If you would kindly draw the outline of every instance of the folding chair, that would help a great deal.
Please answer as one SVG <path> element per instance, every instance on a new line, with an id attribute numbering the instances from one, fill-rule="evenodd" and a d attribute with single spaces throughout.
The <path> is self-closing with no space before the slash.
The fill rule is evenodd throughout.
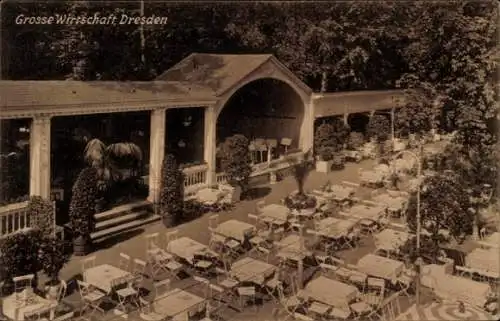
<path id="1" fill-rule="evenodd" d="M 160 298 L 163 294 L 168 292 L 169 290 L 170 292 L 171 281 L 170 279 L 167 279 L 159 281 L 153 283 L 153 286 L 155 294 L 155 299 L 156 299 Z"/>
<path id="2" fill-rule="evenodd" d="M 215 308 L 216 310 L 221 311 L 223 310 L 232 303 L 233 295 L 228 295 L 229 291 L 225 289 L 220 286 L 210 283 L 209 286 L 210 291 L 211 295 L 209 303 L 210 306 Z"/>
<path id="3" fill-rule="evenodd" d="M 164 266 L 168 274 L 172 277 L 180 280 L 180 278 L 179 274 L 182 270 L 183 272 L 184 266 L 180 263 L 175 260 L 176 259 L 172 259 L 168 261 Z"/>
<path id="4" fill-rule="evenodd" d="M 119 256 L 120 256 L 118 264 L 118 268 L 119 268 L 125 271 L 130 271 L 131 267 L 131 258 L 129 255 L 122 253 L 120 253 Z"/>
<path id="5" fill-rule="evenodd" d="M 216 252 L 222 251 L 224 248 L 224 244 L 226 240 L 227 239 L 223 236 L 217 233 L 213 228 L 209 227 L 210 235 L 209 243 L 208 247 L 212 250 Z"/>
<path id="6" fill-rule="evenodd" d="M 168 272 L 166 265 L 173 259 L 173 255 L 165 251 L 160 248 L 150 248 L 147 252 L 147 262 L 150 267 L 152 277 L 156 277 L 159 272 Z"/>
<path id="7" fill-rule="evenodd" d="M 77 283 L 80 295 L 81 300 L 83 304 L 83 308 L 81 310 L 81 315 L 89 308 L 91 308 L 90 319 L 96 311 L 98 311 L 104 314 L 104 310 L 99 307 L 105 297 L 104 293 L 94 288 L 89 284 L 83 281 L 77 280 Z"/>
<path id="8" fill-rule="evenodd" d="M 255 251 L 258 255 L 260 259 L 261 254 L 263 259 L 264 257 L 265 261 L 265 262 L 269 262 L 271 254 L 271 250 L 268 249 L 261 246 L 257 246 L 255 249 Z"/>
<path id="9" fill-rule="evenodd" d="M 279 303 L 279 299 L 277 296 L 278 287 L 281 285 L 281 281 L 279 278 L 279 271 L 276 271 L 271 279 L 270 279 L 264 284 L 264 288 L 267 294 L 275 303 Z"/>
<path id="10" fill-rule="evenodd" d="M 169 232 L 166 232 L 166 243 L 167 245 L 172 241 L 178 238 L 179 231 L 177 229 Z"/>
<path id="11" fill-rule="evenodd" d="M 139 315 L 142 320 L 153 321 L 165 321 L 165 317 L 162 315 L 154 311 L 154 309 L 150 302 L 141 297 L 139 297 L 139 302 L 140 310 Z"/>
<path id="12" fill-rule="evenodd" d="M 147 263 L 137 258 L 133 260 L 133 266 L 132 273 L 134 282 L 136 286 L 137 287 L 141 286 L 146 276 L 146 273 Z"/>
<path id="13" fill-rule="evenodd" d="M 201 284 L 203 292 L 204 298 L 208 298 L 210 293 L 210 289 L 209 284 L 210 286 L 210 282 L 208 279 L 201 277 L 197 276 L 193 276 L 193 279 L 197 282 Z"/>
<path id="14" fill-rule="evenodd" d="M 351 269 L 351 273 L 348 279 L 349 282 L 361 289 L 361 291 L 364 291 L 366 284 L 368 276 L 364 273 L 358 271 L 352 270 Z"/>
<path id="15" fill-rule="evenodd" d="M 263 209 L 266 205 L 265 201 L 263 200 L 256 202 L 256 211 L 258 214 L 262 214 L 262 211 Z"/>
<path id="16" fill-rule="evenodd" d="M 218 214 L 214 214 L 209 217 L 209 227 L 213 229 L 216 229 L 219 224 L 219 216 Z"/>
<path id="17" fill-rule="evenodd" d="M 233 258 L 237 258 L 240 256 L 242 248 L 242 244 L 238 241 L 234 239 L 228 238 L 227 238 L 224 243 L 224 248 L 227 252 L 227 254 L 231 256 Z"/>
<path id="18" fill-rule="evenodd" d="M 42 316 L 45 314 L 47 314 L 47 310 L 46 307 L 41 307 L 31 310 L 25 311 L 23 316 L 25 321 L 49 321 L 49 319 Z"/>
<path id="19" fill-rule="evenodd" d="M 96 257 L 94 256 L 92 256 L 81 260 L 82 271 L 82 275 L 85 275 L 85 271 L 91 268 L 95 267 L 96 263 Z"/>
<path id="20" fill-rule="evenodd" d="M 133 280 L 127 279 L 117 279 L 112 281 L 112 286 L 116 295 L 118 299 L 118 304 L 117 308 L 126 314 L 127 312 L 126 304 L 129 302 L 137 306 L 138 305 L 137 301 L 139 293 L 134 287 Z"/>
<path id="21" fill-rule="evenodd" d="M 257 308 L 256 303 L 256 291 L 255 286 L 246 286 L 242 287 L 237 287 L 237 291 L 239 298 L 239 304 L 241 309 L 243 309 L 248 306 L 249 303 L 251 303 L 253 307 Z"/>
<path id="22" fill-rule="evenodd" d="M 17 302 L 23 302 L 26 298 L 23 294 L 24 290 L 29 290 L 32 288 L 32 284 L 34 279 L 34 274 L 29 274 L 27 275 L 15 277 L 13 279 L 14 285 L 15 297 Z"/>
<path id="23" fill-rule="evenodd" d="M 159 233 L 151 233 L 153 234 L 149 234 L 144 237 L 146 242 L 146 250 L 148 250 L 161 247 L 160 246 L 160 238 Z"/>

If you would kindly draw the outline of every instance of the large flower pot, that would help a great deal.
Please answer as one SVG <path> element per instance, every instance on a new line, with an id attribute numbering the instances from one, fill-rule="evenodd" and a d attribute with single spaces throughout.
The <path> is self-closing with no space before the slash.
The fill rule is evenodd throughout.
<path id="1" fill-rule="evenodd" d="M 318 172 L 325 173 L 329 173 L 331 170 L 332 165 L 332 161 L 327 161 L 317 160 L 316 163 L 316 171 Z"/>
<path id="2" fill-rule="evenodd" d="M 270 172 L 270 184 L 273 185 L 277 183 L 277 177 L 276 172 L 272 171 L 274 172 Z"/>
<path id="3" fill-rule="evenodd" d="M 73 254 L 76 256 L 84 256 L 88 254 L 90 250 L 90 240 L 81 236 L 79 236 L 73 240 Z"/>

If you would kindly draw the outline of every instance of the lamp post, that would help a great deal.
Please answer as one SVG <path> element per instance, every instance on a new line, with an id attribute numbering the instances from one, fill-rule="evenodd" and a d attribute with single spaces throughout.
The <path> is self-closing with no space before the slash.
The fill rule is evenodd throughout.
<path id="1" fill-rule="evenodd" d="M 420 304 L 421 270 L 422 260 L 420 256 L 420 247 L 421 225 L 421 211 L 420 213 L 421 201 L 421 191 L 422 167 L 421 154 L 422 146 L 420 143 L 418 150 L 419 150 L 418 154 L 412 151 L 406 150 L 401 151 L 395 155 L 394 159 L 396 159 L 403 154 L 407 154 L 411 156 L 416 160 L 417 164 L 417 178 L 418 182 L 417 187 L 417 198 L 416 219 L 417 223 L 416 234 L 416 250 L 417 254 L 416 267 L 416 303 L 418 307 Z"/>

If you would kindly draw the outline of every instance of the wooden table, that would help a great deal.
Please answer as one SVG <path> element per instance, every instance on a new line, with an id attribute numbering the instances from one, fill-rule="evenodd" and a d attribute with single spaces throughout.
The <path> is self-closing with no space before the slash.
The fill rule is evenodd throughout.
<path id="1" fill-rule="evenodd" d="M 301 241 L 301 236 L 296 234 L 292 234 L 279 241 L 274 244 L 278 247 L 278 252 L 277 256 L 282 258 L 294 260 L 302 260 L 307 256 L 311 253 L 305 249 L 305 245 L 303 248 L 301 245 L 302 240 Z"/>
<path id="2" fill-rule="evenodd" d="M 195 255 L 204 255 L 210 257 L 216 257 L 218 256 L 215 252 L 210 250 L 207 246 L 188 237 L 180 237 L 180 238 L 170 241 L 167 246 L 167 251 L 185 260 L 191 264 L 193 264 L 194 259 Z"/>
<path id="3" fill-rule="evenodd" d="M 400 246 L 404 245 L 409 238 L 412 237 L 408 233 L 391 229 L 385 229 L 379 233 L 374 235 L 375 244 L 378 249 L 389 251 L 393 251 L 398 250 Z"/>
<path id="4" fill-rule="evenodd" d="M 328 217 L 319 221 L 319 229 L 318 233 L 323 236 L 333 238 L 338 238 L 342 236 L 347 234 L 358 222 L 354 220 L 348 220 L 340 219 L 332 217 Z"/>
<path id="5" fill-rule="evenodd" d="M 54 319 L 57 302 L 51 301 L 44 298 L 36 294 L 29 290 L 24 290 L 27 296 L 26 305 L 16 300 L 16 293 L 10 295 L 4 298 L 2 304 L 2 311 L 5 316 L 12 320 L 20 321 L 24 321 L 25 317 L 25 314 L 29 314 L 34 311 L 41 312 L 50 312 L 50 320 Z M 23 293 L 20 293 L 19 296 L 22 297 Z"/>
<path id="6" fill-rule="evenodd" d="M 388 194 L 382 194 L 374 197 L 373 200 L 378 203 L 385 204 L 392 211 L 401 211 L 407 201 L 407 199 L 403 197 L 397 196 L 399 197 L 393 197 Z"/>
<path id="7" fill-rule="evenodd" d="M 311 299 L 328 305 L 332 307 L 344 308 L 353 300 L 355 299 L 359 292 L 356 287 L 322 276 L 321 276 L 308 283 L 304 289 L 298 293 L 298 296 L 305 299 Z"/>
<path id="8" fill-rule="evenodd" d="M 372 254 L 368 254 L 360 259 L 357 264 L 357 267 L 359 271 L 372 276 L 382 278 L 388 280 L 394 280 L 400 275 L 404 268 L 404 263 L 399 261 L 376 255 Z"/>
<path id="9" fill-rule="evenodd" d="M 111 293 L 113 282 L 120 279 L 124 279 L 125 280 L 132 277 L 131 273 L 128 272 L 114 266 L 108 264 L 104 264 L 91 268 L 87 269 L 84 273 L 84 281 L 107 293 Z"/>
<path id="10" fill-rule="evenodd" d="M 160 298 L 156 298 L 153 304 L 156 313 L 166 317 L 171 317 L 177 321 L 190 321 L 189 315 L 201 311 L 205 308 L 206 299 L 180 289 L 175 289 L 162 294 Z"/>
<path id="11" fill-rule="evenodd" d="M 215 232 L 226 237 L 235 239 L 241 242 L 243 242 L 255 232 L 255 226 L 251 225 L 251 224 L 236 220 L 229 220 L 218 225 Z"/>
<path id="12" fill-rule="evenodd" d="M 267 222 L 268 221 L 272 223 L 279 224 L 283 224 L 287 221 L 290 214 L 290 210 L 285 206 L 277 204 L 270 204 L 262 208 L 262 212 L 260 216 L 263 220 Z"/>
<path id="13" fill-rule="evenodd" d="M 486 250 L 487 249 L 477 248 L 467 255 L 466 260 L 466 265 L 471 268 L 481 271 L 488 271 L 496 273 L 500 273 L 500 255 L 498 249 L 494 248 Z"/>
<path id="14" fill-rule="evenodd" d="M 242 282 L 252 282 L 260 285 L 264 284 L 265 280 L 270 277 L 276 270 L 276 266 L 270 264 L 250 257 L 246 257 L 232 264 L 231 269 L 231 275 L 239 281 Z"/>
<path id="15" fill-rule="evenodd" d="M 348 213 L 351 213 L 351 215 L 359 219 L 367 219 L 371 220 L 376 221 L 384 214 L 386 207 L 382 206 L 369 206 L 361 204 L 353 206 Z"/>

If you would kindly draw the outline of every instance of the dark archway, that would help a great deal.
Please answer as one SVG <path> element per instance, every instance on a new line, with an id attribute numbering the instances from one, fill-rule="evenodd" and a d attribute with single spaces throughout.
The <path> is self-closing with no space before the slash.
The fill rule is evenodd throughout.
<path id="1" fill-rule="evenodd" d="M 300 147 L 300 133 L 304 117 L 304 104 L 299 94 L 289 85 L 279 80 L 265 78 L 250 82 L 236 91 L 234 95 L 230 98 L 223 108 L 217 120 L 217 144 L 221 143 L 228 137 L 235 134 L 242 134 L 250 140 L 259 138 L 270 139 L 276 139 L 279 143 L 282 138 L 291 138 L 291 149 Z"/>
<path id="2" fill-rule="evenodd" d="M 352 132 L 357 132 L 366 133 L 366 129 L 369 122 L 370 118 L 369 114 L 363 113 L 354 113 L 348 115 L 348 124 L 350 127 Z"/>

